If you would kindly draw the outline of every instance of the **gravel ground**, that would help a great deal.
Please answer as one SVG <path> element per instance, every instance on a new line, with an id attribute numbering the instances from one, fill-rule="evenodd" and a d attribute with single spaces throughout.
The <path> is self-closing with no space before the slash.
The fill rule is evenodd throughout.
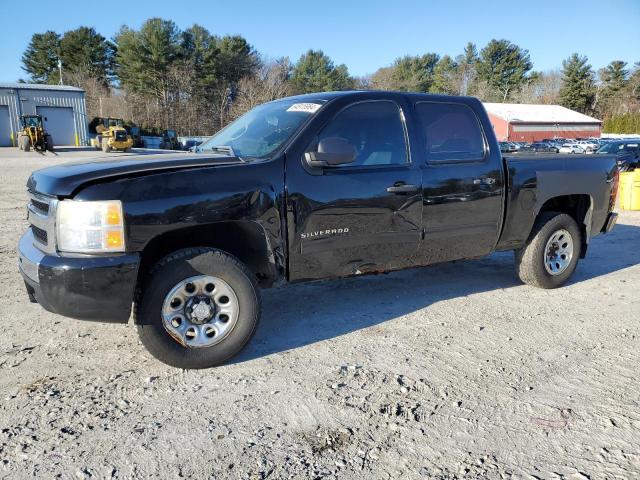
<path id="1" fill-rule="evenodd" d="M 638 478 L 640 474 L 640 326 L 640 212 L 623 212 L 612 234 L 596 237 L 569 285 L 549 292 L 518 284 L 511 254 L 495 254 L 488 258 L 378 276 L 288 287 L 264 292 L 264 318 L 250 346 L 230 364 L 206 371 L 180 371 L 157 362 L 144 351 L 132 326 L 80 322 L 53 315 L 28 302 L 16 265 L 16 242 L 25 228 L 25 183 L 31 170 L 95 153 L 73 151 L 43 155 L 2 148 L 0 155 L 1 198 L 0 271 L 3 334 L 0 338 L 0 478 L 140 478 L 348 478 Z"/>

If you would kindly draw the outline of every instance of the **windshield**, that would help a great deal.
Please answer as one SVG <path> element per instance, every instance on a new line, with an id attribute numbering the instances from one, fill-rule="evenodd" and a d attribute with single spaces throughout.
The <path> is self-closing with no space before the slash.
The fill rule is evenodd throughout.
<path id="1" fill-rule="evenodd" d="M 39 126 L 40 120 L 38 117 L 25 117 L 25 125 L 31 127 L 37 127 Z"/>
<path id="2" fill-rule="evenodd" d="M 324 101 L 318 100 L 307 102 L 302 102 L 294 100 L 282 100 L 264 104 L 254 108 L 236 120 L 203 143 L 197 150 L 198 152 L 209 151 L 225 151 L 242 158 L 250 158 L 265 157 L 276 151 L 290 138 L 294 135 L 303 123 L 311 117 L 323 105 Z"/>

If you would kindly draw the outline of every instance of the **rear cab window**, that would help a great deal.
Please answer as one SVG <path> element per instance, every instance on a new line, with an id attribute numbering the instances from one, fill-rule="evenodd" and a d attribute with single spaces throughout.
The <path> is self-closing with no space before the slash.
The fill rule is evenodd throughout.
<path id="1" fill-rule="evenodd" d="M 416 102 L 415 109 L 420 124 L 418 128 L 423 138 L 427 162 L 437 163 L 444 162 L 475 162 L 484 160 L 486 152 L 486 142 L 478 118 L 470 107 L 462 103 L 425 102 Z"/>

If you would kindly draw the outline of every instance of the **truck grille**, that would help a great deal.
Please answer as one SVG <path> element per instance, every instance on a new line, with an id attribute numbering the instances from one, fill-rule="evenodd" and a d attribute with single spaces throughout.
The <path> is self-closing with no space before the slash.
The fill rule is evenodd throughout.
<path id="1" fill-rule="evenodd" d="M 34 198 L 31 198 L 30 202 L 36 210 L 38 210 L 42 213 L 46 215 L 48 214 L 49 208 L 49 204 L 45 202 L 40 201 Z"/>
<path id="2" fill-rule="evenodd" d="M 42 230 L 42 229 L 32 225 L 32 231 L 34 236 L 36 240 L 44 245 L 48 245 L 48 233 L 44 230 Z"/>
<path id="3" fill-rule="evenodd" d="M 55 253 L 55 212 L 58 201 L 54 198 L 39 194 L 30 189 L 29 192 L 29 202 L 27 206 L 28 218 L 34 238 L 34 246 L 47 253 Z"/>

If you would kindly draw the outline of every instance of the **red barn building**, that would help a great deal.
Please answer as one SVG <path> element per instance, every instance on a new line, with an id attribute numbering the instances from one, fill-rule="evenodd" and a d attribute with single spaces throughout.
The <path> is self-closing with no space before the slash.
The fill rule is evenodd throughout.
<path id="1" fill-rule="evenodd" d="M 483 103 L 489 116 L 498 140 L 503 141 L 531 142 L 554 138 L 581 138 L 600 137 L 602 124 L 600 120 L 588 116 L 558 105 L 539 105 L 495 103 Z"/>

